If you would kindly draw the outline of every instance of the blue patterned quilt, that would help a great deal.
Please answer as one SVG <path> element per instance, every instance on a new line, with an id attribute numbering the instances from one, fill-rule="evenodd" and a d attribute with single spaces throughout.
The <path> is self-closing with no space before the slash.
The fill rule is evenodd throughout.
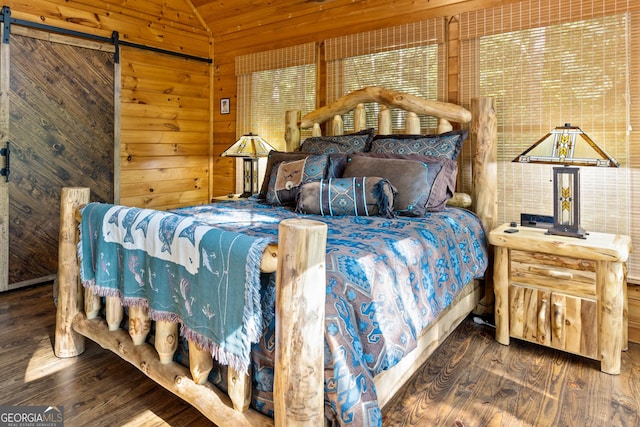
<path id="1" fill-rule="evenodd" d="M 474 214 L 464 209 L 447 208 L 441 212 L 428 214 L 426 218 L 340 217 L 305 216 L 328 224 L 327 255 L 326 265 L 327 275 L 325 324 L 325 373 L 326 415 L 341 425 L 378 426 L 382 425 L 382 415 L 377 401 L 373 378 L 378 373 L 393 366 L 415 347 L 420 331 L 427 326 L 451 303 L 471 279 L 482 277 L 488 263 L 485 235 L 479 220 Z M 265 205 L 254 199 L 179 209 L 174 213 L 195 216 L 199 221 L 215 223 L 218 227 L 276 241 L 279 221 L 299 215 L 286 208 Z M 252 347 L 252 365 L 254 381 L 253 406 L 259 411 L 272 415 L 273 358 L 274 354 L 274 278 L 263 274 L 262 302 L 265 327 L 262 339 Z M 225 368 L 212 371 L 211 380 L 226 389 Z"/>

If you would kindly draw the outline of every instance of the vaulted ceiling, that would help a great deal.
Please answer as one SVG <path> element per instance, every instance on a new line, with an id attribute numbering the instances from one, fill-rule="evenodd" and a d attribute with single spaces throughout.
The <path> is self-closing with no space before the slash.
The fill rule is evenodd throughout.
<path id="1" fill-rule="evenodd" d="M 311 14 L 318 14 L 333 9 L 339 9 L 347 6 L 351 7 L 358 3 L 368 3 L 361 0 L 272 0 L 268 1 L 252 0 L 192 0 L 192 4 L 209 27 L 214 36 L 223 36 L 230 33 L 255 29 L 261 26 L 302 17 Z"/>
<path id="2" fill-rule="evenodd" d="M 344 34 L 344 27 L 348 26 L 352 31 L 362 31 L 370 27 L 373 21 L 381 27 L 401 22 L 409 22 L 421 19 L 430 15 L 447 15 L 488 3 L 520 1 L 517 0 L 334 0 L 190 0 L 213 35 L 216 42 L 243 38 L 254 39 L 259 44 L 262 38 L 270 39 L 302 37 L 306 33 L 328 33 L 334 30 Z"/>

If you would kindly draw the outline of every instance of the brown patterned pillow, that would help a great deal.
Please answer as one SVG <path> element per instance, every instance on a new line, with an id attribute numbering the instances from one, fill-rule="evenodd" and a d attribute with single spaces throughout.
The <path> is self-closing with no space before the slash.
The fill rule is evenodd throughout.
<path id="1" fill-rule="evenodd" d="M 319 180 L 324 178 L 326 172 L 327 156 L 319 155 L 309 155 L 302 159 L 281 162 L 274 167 L 270 176 L 266 198 L 266 203 L 277 205 L 285 205 L 295 203 L 299 189 L 305 182 Z"/>
<path id="2" fill-rule="evenodd" d="M 457 161 L 430 156 L 411 154 L 377 153 L 369 152 L 371 153 L 354 153 L 353 156 L 371 157 L 380 158 L 413 160 L 425 162 L 432 167 L 429 168 L 429 180 L 432 184 L 431 191 L 427 206 L 427 211 L 439 211 L 443 209 L 448 201 L 452 198 L 456 189 L 458 170 L 458 166 Z"/>
<path id="3" fill-rule="evenodd" d="M 267 160 L 267 164 L 265 170 L 264 177 L 261 188 L 260 192 L 258 194 L 258 198 L 265 199 L 268 190 L 270 178 L 274 167 L 275 166 L 283 161 L 299 160 L 305 158 L 310 155 L 308 153 L 294 152 L 281 152 L 273 150 L 269 153 Z"/>
<path id="4" fill-rule="evenodd" d="M 430 161 L 402 158 L 382 158 L 359 155 L 350 155 L 343 177 L 376 175 L 387 178 L 393 186 L 398 190 L 394 202 L 394 211 L 400 215 L 409 216 L 423 216 L 429 211 L 441 210 L 445 206 L 447 198 L 437 200 L 430 198 L 438 192 L 433 191 L 435 182 L 446 166 L 440 161 Z"/>

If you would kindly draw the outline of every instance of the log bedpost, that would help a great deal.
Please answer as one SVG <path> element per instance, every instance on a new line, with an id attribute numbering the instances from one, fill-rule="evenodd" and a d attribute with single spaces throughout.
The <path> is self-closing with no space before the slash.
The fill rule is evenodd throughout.
<path id="1" fill-rule="evenodd" d="M 366 111 L 363 103 L 359 103 L 354 110 L 354 131 L 357 132 L 366 129 Z"/>
<path id="2" fill-rule="evenodd" d="M 417 135 L 421 134 L 421 127 L 419 118 L 415 112 L 408 112 L 405 121 L 405 133 L 412 135 Z"/>
<path id="3" fill-rule="evenodd" d="M 100 297 L 92 292 L 90 288 L 85 288 L 84 293 L 84 310 L 88 320 L 97 319 L 101 305 Z"/>
<path id="4" fill-rule="evenodd" d="M 148 308 L 143 306 L 129 306 L 129 335 L 131 336 L 132 340 L 135 345 L 141 345 L 145 343 L 148 334 L 151 328 L 151 320 L 148 312 Z"/>
<path id="5" fill-rule="evenodd" d="M 332 120 L 331 135 L 343 135 L 344 133 L 344 124 L 343 119 L 341 115 L 335 115 Z"/>
<path id="6" fill-rule="evenodd" d="M 389 135 L 392 133 L 392 129 L 391 112 L 390 108 L 386 105 L 382 104 L 379 111 L 378 116 L 378 135 Z"/>
<path id="7" fill-rule="evenodd" d="M 280 344 L 276 347 L 274 375 L 274 409 L 276 426 L 322 426 L 324 421 L 324 315 L 326 284 L 326 247 L 327 225 L 317 221 L 292 218 L 284 220 L 279 224 L 279 252 L 276 279 L 276 341 Z"/>
<path id="8" fill-rule="evenodd" d="M 62 188 L 61 196 L 59 242 L 58 265 L 58 302 L 57 306 L 54 351 L 57 357 L 74 357 L 84 352 L 84 337 L 73 330 L 72 325 L 73 318 L 83 309 L 82 286 L 80 282 L 79 265 L 77 254 L 77 243 L 78 223 L 75 217 L 74 213 L 80 206 L 85 205 L 89 202 L 90 188 L 68 188 Z"/>
<path id="9" fill-rule="evenodd" d="M 179 337 L 178 330 L 178 323 L 162 320 L 158 320 L 156 323 L 156 327 L 154 345 L 158 353 L 160 362 L 163 364 L 171 363 L 178 346 Z"/>
<path id="10" fill-rule="evenodd" d="M 198 347 L 194 342 L 188 340 L 189 358 L 189 362 L 190 370 L 193 381 L 197 384 L 204 384 L 208 381 L 208 376 L 213 367 L 213 359 L 211 353 Z"/>
<path id="11" fill-rule="evenodd" d="M 105 304 L 106 308 L 106 321 L 108 325 L 110 331 L 115 331 L 119 329 L 124 317 L 123 306 L 121 305 L 119 297 L 113 296 L 107 296 Z"/>
<path id="12" fill-rule="evenodd" d="M 299 124 L 301 115 L 301 112 L 298 110 L 290 110 L 286 112 L 285 119 L 285 137 L 286 151 L 289 152 L 294 151 L 300 147 L 301 140 Z"/>
<path id="13" fill-rule="evenodd" d="M 445 133 L 450 131 L 453 130 L 453 125 L 447 120 L 443 118 L 438 119 L 438 123 L 437 132 L 440 133 Z"/>
<path id="14" fill-rule="evenodd" d="M 497 219 L 497 121 L 495 99 L 491 97 L 473 98 L 471 103 L 472 121 L 471 133 L 475 136 L 475 146 L 472 167 L 472 199 L 473 209 L 479 217 L 487 234 L 496 227 Z M 489 246 L 489 264 L 485 274 L 485 295 L 475 311 L 476 314 L 485 314 L 493 312 L 494 297 L 492 276 L 493 264 L 492 248 Z"/>
<path id="15" fill-rule="evenodd" d="M 243 413 L 247 411 L 251 402 L 252 382 L 250 374 L 251 370 L 250 366 L 248 373 L 244 374 L 230 367 L 227 368 L 228 376 L 227 382 L 228 390 L 228 394 L 235 410 Z"/>

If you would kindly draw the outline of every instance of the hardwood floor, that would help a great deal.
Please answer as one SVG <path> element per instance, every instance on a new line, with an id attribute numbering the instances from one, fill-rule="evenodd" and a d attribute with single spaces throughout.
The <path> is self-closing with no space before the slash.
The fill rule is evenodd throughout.
<path id="1" fill-rule="evenodd" d="M 384 426 L 640 426 L 640 345 L 631 343 L 628 351 L 622 354 L 622 375 L 612 376 L 599 372 L 599 363 L 573 355 L 514 340 L 510 346 L 502 346 L 493 339 L 494 330 L 488 326 L 475 324 L 471 319 L 467 319 L 436 352 L 384 412 Z M 52 352 L 55 311 L 52 296 L 52 286 L 47 284 L 0 294 L 0 405 L 64 405 L 65 426 L 206 426 L 212 424 L 197 411 L 147 378 L 134 367 L 88 340 L 84 354 L 77 358 L 57 359 Z"/>

